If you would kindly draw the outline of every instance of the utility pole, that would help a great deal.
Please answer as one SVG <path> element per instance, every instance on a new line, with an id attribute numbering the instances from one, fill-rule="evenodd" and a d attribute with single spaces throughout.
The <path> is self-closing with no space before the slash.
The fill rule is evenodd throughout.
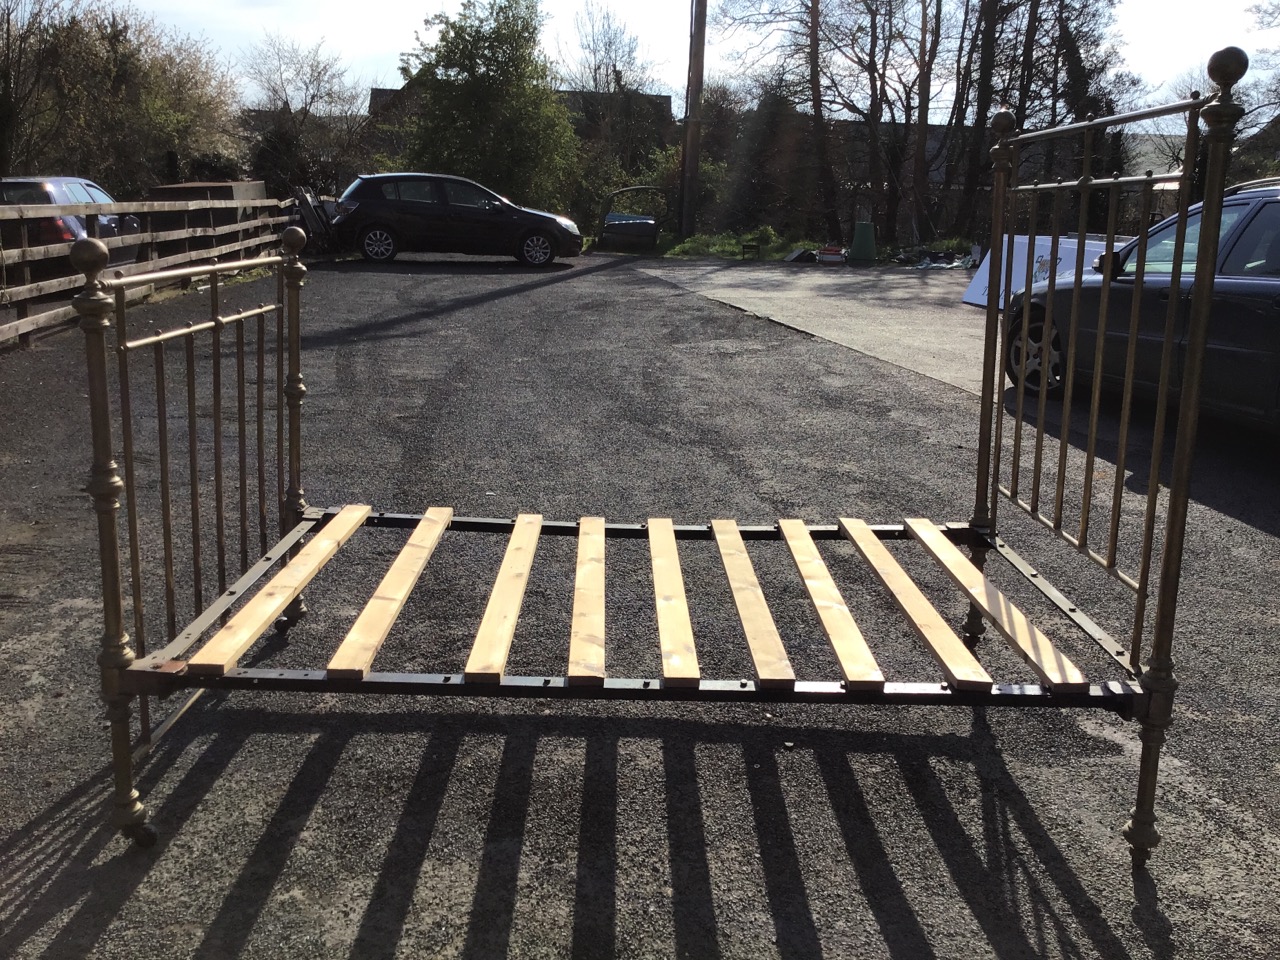
<path id="1" fill-rule="evenodd" d="M 689 67 L 686 97 L 684 149 L 682 163 L 680 235 L 683 240 L 696 232 L 696 204 L 698 192 L 702 110 L 701 106 L 705 51 L 707 0 L 692 0 L 691 15 Z"/>

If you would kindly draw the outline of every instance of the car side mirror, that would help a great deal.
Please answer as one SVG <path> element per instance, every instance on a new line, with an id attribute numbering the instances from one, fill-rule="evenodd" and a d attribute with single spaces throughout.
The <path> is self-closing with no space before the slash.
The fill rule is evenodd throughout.
<path id="1" fill-rule="evenodd" d="M 1113 252 L 1108 254 L 1102 254 L 1093 261 L 1092 267 L 1095 272 L 1102 274 L 1105 281 L 1109 282 L 1115 279 L 1119 268 L 1118 260 Z"/>

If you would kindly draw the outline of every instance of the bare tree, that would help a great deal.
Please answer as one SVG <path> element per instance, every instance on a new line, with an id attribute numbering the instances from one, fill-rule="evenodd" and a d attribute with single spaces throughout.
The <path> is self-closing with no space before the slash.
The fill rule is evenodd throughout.
<path id="1" fill-rule="evenodd" d="M 826 72 L 824 60 L 829 53 L 824 41 L 824 0 L 722 0 L 715 14 L 715 22 L 727 31 L 744 30 L 760 38 L 746 53 L 747 60 L 757 67 L 774 58 L 797 78 L 799 89 L 803 91 L 802 100 L 812 118 L 812 142 L 828 241 L 840 243 L 843 239 L 843 230 L 839 214 L 839 196 L 831 154 L 825 91 L 823 79 Z"/>
<path id="2" fill-rule="evenodd" d="M 362 135 L 369 119 L 366 110 L 367 90 L 350 78 L 338 55 L 326 53 L 321 42 L 307 48 L 278 34 L 269 34 L 241 60 L 241 73 L 252 89 L 245 121 L 255 174 L 268 182 L 269 189 L 278 195 L 291 186 L 309 186 L 324 192 L 336 191 L 362 157 Z"/>
<path id="3" fill-rule="evenodd" d="M 558 81 L 569 89 L 598 93 L 621 91 L 653 92 L 657 85 L 653 75 L 653 65 L 641 55 L 637 38 L 609 8 L 603 8 L 591 0 L 587 0 L 583 9 L 574 19 L 579 48 L 577 53 L 566 58 L 562 52 L 558 75 Z"/>

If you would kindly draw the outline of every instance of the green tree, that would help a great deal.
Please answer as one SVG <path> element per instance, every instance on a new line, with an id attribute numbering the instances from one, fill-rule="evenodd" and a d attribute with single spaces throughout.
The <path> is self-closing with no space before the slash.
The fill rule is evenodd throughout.
<path id="1" fill-rule="evenodd" d="M 175 33 L 130 8 L 55 0 L 0 0 L 0 175 L 70 173 L 91 177 L 121 196 L 136 195 L 165 178 L 177 161 L 178 175 L 198 155 L 206 162 L 232 153 L 231 122 L 236 96 L 229 74 L 202 42 Z"/>
<path id="2" fill-rule="evenodd" d="M 418 49 L 404 56 L 401 69 L 417 104 L 409 160 L 423 168 L 470 177 L 521 202 L 551 207 L 563 206 L 572 186 L 577 146 L 567 110 L 553 91 L 550 66 L 538 43 L 542 20 L 536 0 L 465 0 L 456 18 L 441 13 L 424 21 L 429 31 L 438 31 L 433 41 L 419 38 Z"/>

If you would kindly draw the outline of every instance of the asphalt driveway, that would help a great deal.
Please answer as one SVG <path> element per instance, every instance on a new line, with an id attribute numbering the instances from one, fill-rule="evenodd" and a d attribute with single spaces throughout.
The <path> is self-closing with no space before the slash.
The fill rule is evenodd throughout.
<path id="1" fill-rule="evenodd" d="M 1215 428 L 1199 455 L 1177 654 L 1182 688 L 1165 758 L 1158 811 L 1165 837 L 1148 874 L 1133 875 L 1120 835 L 1136 782 L 1137 728 L 1107 716 L 1051 711 L 378 700 L 290 695 L 205 697 L 166 738 L 139 778 L 161 841 L 139 851 L 102 827 L 109 775 L 94 661 L 100 627 L 93 516 L 83 488 L 89 448 L 78 332 L 0 358 L 0 957 L 118 958 L 873 957 L 1271 957 L 1280 938 L 1280 733 L 1280 688 L 1271 659 L 1280 622 L 1280 524 L 1273 445 Z M 408 258 L 380 268 L 352 262 L 313 264 L 305 293 L 305 487 L 312 505 L 362 501 L 390 511 L 451 503 L 462 515 L 706 519 L 969 518 L 977 401 L 963 380 L 980 312 L 958 303 L 968 274 L 677 264 L 593 255 L 543 273 L 498 261 Z M 1010 518 L 1005 533 L 1049 571 L 1067 567 L 1033 524 Z M 186 296 L 138 309 L 139 329 L 170 327 L 206 309 Z M 1104 577 L 1079 581 L 1076 597 L 1086 609 L 1114 607 L 1115 587 Z M 271 298 L 268 280 L 228 287 L 225 308 Z M 307 634 L 278 656 L 304 656 Z"/>

